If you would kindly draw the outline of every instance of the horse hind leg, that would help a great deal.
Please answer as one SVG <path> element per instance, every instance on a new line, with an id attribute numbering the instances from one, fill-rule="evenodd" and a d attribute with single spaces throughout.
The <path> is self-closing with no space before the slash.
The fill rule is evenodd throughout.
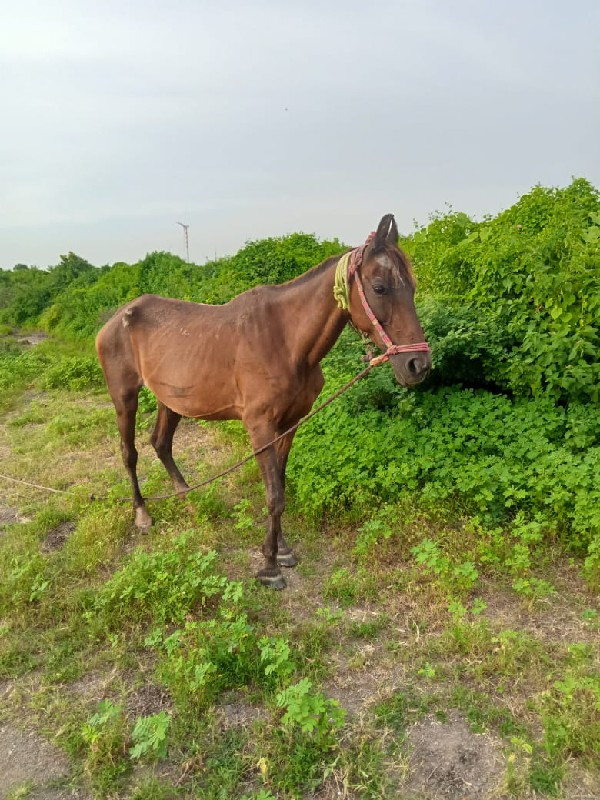
<path id="1" fill-rule="evenodd" d="M 117 422 L 121 440 L 121 448 L 123 461 L 131 483 L 133 495 L 133 505 L 135 516 L 135 524 L 138 528 L 145 529 L 152 525 L 152 521 L 146 509 L 144 500 L 141 493 L 136 470 L 138 458 L 138 453 L 135 446 L 135 424 L 138 401 L 139 387 L 126 392 L 113 399 L 117 415 Z"/>
<path id="2" fill-rule="evenodd" d="M 155 427 L 150 440 L 158 457 L 165 467 L 172 481 L 174 487 L 182 500 L 186 497 L 186 491 L 189 487 L 182 475 L 173 458 L 172 451 L 172 444 L 175 431 L 182 416 L 167 407 L 159 401 L 157 419 Z"/>

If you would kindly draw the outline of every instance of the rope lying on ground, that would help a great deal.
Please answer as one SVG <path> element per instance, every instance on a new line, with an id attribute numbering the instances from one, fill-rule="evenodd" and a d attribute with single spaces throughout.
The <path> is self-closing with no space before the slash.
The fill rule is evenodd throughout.
<path id="1" fill-rule="evenodd" d="M 200 482 L 181 490 L 163 494 L 144 497 L 145 501 L 152 501 L 168 499 L 172 497 L 180 496 L 208 485 L 236 470 L 253 459 L 285 437 L 292 433 L 339 397 L 367 375 L 380 362 L 375 358 L 359 373 L 322 403 L 301 419 L 295 424 L 266 444 L 262 446 L 228 468 Z M 58 494 L 79 496 L 74 490 L 62 490 L 22 480 L 0 473 L 0 478 L 19 484 Z M 89 497 L 90 502 L 111 500 L 115 502 L 131 502 L 131 497 L 122 497 L 112 498 L 108 495 L 97 496 L 91 493 Z"/>

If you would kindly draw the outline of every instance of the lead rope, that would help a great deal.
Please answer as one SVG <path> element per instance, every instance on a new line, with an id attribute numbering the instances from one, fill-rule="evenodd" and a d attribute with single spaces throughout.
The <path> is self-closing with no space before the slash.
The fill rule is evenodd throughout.
<path id="1" fill-rule="evenodd" d="M 295 431 L 367 375 L 374 367 L 386 362 L 391 355 L 407 352 L 429 352 L 430 348 L 427 342 L 403 345 L 394 345 L 369 306 L 358 270 L 366 249 L 375 235 L 372 231 L 364 245 L 349 252 L 340 259 L 334 281 L 334 295 L 339 306 L 349 311 L 349 293 L 350 282 L 354 278 L 364 310 L 386 348 L 384 353 L 371 359 L 364 369 L 321 404 L 284 432 L 233 465 L 211 477 L 184 489 L 169 493 L 146 497 L 145 501 L 162 500 L 177 496 L 185 495 L 194 490 L 204 487 L 229 474 L 247 463 L 282 439 Z M 73 490 L 61 490 L 17 479 L 0 473 L 0 478 L 16 483 L 54 493 L 77 496 Z M 131 497 L 112 498 L 108 495 L 98 496 L 92 494 L 88 497 L 90 502 L 112 500 L 116 502 L 131 502 Z"/>
<path id="2" fill-rule="evenodd" d="M 184 495 L 192 491 L 208 485 L 229 474 L 253 459 L 285 437 L 296 431 L 300 427 L 366 376 L 376 364 L 371 363 L 322 403 L 301 419 L 295 424 L 266 444 L 262 446 L 228 468 L 207 479 L 186 488 L 186 489 L 164 494 L 145 497 L 144 501 L 152 501 L 168 499 L 174 497 Z M 22 480 L 0 473 L 0 477 L 11 482 L 58 494 L 79 497 L 74 490 L 62 490 Z M 131 497 L 121 497 L 113 498 L 107 495 L 98 496 L 90 493 L 88 500 L 92 502 L 108 501 L 119 502 L 131 502 Z"/>

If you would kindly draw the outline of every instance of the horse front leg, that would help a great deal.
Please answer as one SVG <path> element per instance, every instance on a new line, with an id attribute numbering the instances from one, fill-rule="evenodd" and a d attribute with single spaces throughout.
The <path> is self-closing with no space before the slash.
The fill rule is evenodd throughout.
<path id="1" fill-rule="evenodd" d="M 268 514 L 267 531 L 262 547 L 262 552 L 265 559 L 265 566 L 255 575 L 263 585 L 278 589 L 286 588 L 286 582 L 281 572 L 278 560 L 278 541 L 281 535 L 281 518 L 285 505 L 285 496 L 281 470 L 275 447 L 272 445 L 256 456 L 265 485 Z M 275 438 L 276 434 L 273 430 L 262 428 L 249 428 L 250 434 L 254 450 L 258 450 L 270 441 Z"/>
<path id="2" fill-rule="evenodd" d="M 276 448 L 282 483 L 285 492 L 285 479 L 287 462 L 294 436 L 296 431 L 292 431 L 277 442 L 275 446 Z M 296 566 L 298 562 L 292 550 L 285 539 L 280 524 L 278 534 L 278 547 L 277 558 L 279 565 L 290 568 Z"/>

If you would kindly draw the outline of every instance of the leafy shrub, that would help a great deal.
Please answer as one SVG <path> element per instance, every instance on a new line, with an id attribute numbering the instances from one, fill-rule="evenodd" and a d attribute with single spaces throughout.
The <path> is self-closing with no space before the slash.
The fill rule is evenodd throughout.
<path id="1" fill-rule="evenodd" d="M 138 410 L 142 413 L 152 413 L 157 411 L 157 400 L 153 393 L 146 387 L 141 388 L 138 398 Z"/>
<path id="2" fill-rule="evenodd" d="M 503 385 L 508 352 L 512 343 L 506 327 L 502 325 L 493 309 L 485 313 L 475 306 L 448 298 L 425 297 L 418 305 L 418 313 L 432 351 L 433 373 L 427 385 L 459 385 L 475 388 L 494 388 Z"/>
<path id="3" fill-rule="evenodd" d="M 64 359 L 46 370 L 43 383 L 45 389 L 69 389 L 79 391 L 104 385 L 104 378 L 98 360 L 94 357 L 74 357 Z"/>
<path id="4" fill-rule="evenodd" d="M 41 346 L 25 350 L 9 348 L 0 354 L 0 390 L 21 389 L 31 383 L 45 372 L 46 368 L 52 361 L 52 356 L 47 347 Z"/>
<path id="5" fill-rule="evenodd" d="M 277 705 L 284 710 L 280 726 L 276 731 L 271 743 L 272 750 L 271 758 L 276 764 L 271 776 L 271 781 L 277 788 L 291 792 L 295 795 L 313 789 L 319 784 L 322 775 L 335 760 L 339 750 L 338 736 L 345 720 L 345 712 L 336 701 L 327 699 L 322 693 L 314 691 L 311 682 L 305 678 L 279 693 L 276 699 Z"/>
<path id="6" fill-rule="evenodd" d="M 597 420 L 588 408 L 573 403 L 566 409 L 555 405 L 550 398 L 515 400 L 480 390 L 443 389 L 402 395 L 393 413 L 364 408 L 358 417 L 355 411 L 356 398 L 345 396 L 300 431 L 289 459 L 288 474 L 298 508 L 311 515 L 369 510 L 383 502 L 393 502 L 404 497 L 430 507 L 459 499 L 463 507 L 492 524 L 516 518 L 519 511 L 536 520 L 538 541 L 546 534 L 565 533 L 573 547 L 585 549 L 600 532 L 599 491 L 596 475 L 600 466 L 600 441 Z"/>
<path id="7" fill-rule="evenodd" d="M 46 271 L 27 268 L 10 272 L 0 271 L 0 322 L 18 325 L 42 325 L 45 330 L 80 339 L 91 339 L 112 314 L 123 304 L 144 293 L 152 293 L 202 302 L 223 303 L 235 295 L 260 283 L 281 282 L 292 278 L 344 248 L 337 240 L 320 242 L 312 235 L 296 233 L 289 236 L 249 242 L 234 256 L 217 260 L 199 267 L 169 253 L 153 252 L 134 265 L 118 262 L 110 267 L 96 269 L 73 254 L 61 257 L 61 264 Z"/>
<path id="8" fill-rule="evenodd" d="M 506 333 L 490 337 L 490 346 L 502 345 L 505 352 L 493 367 L 497 378 L 505 387 L 520 395 L 548 393 L 556 397 L 597 401 L 600 397 L 600 329 L 598 321 L 600 317 L 600 197 L 597 190 L 582 178 L 563 189 L 547 189 L 537 187 L 495 218 L 477 224 L 464 215 L 451 213 L 437 218 L 403 242 L 413 257 L 417 273 L 425 292 L 486 319 L 493 322 L 494 330 Z"/>
<path id="9" fill-rule="evenodd" d="M 138 548 L 127 560 L 123 567 L 102 586 L 96 595 L 93 612 L 89 612 L 90 619 L 110 630 L 127 621 L 181 622 L 189 611 L 199 605 L 204 605 L 213 598 L 222 594 L 227 586 L 227 579 L 213 572 L 217 552 L 200 552 L 195 549 L 195 542 L 191 533 L 183 533 L 170 543 L 170 550 L 150 553 Z"/>
<path id="10" fill-rule="evenodd" d="M 245 615 L 237 608 L 242 596 L 241 584 L 229 583 L 216 615 L 213 619 L 186 623 L 183 629 L 177 629 L 166 638 L 158 630 L 146 640 L 146 644 L 159 645 L 160 658 L 157 671 L 160 680 L 168 687 L 176 702 L 184 709 L 191 705 L 197 708 L 205 707 L 226 689 L 240 688 L 257 683 L 267 693 L 282 686 L 294 672 L 295 665 L 288 642 L 280 638 L 259 637 Z"/>

